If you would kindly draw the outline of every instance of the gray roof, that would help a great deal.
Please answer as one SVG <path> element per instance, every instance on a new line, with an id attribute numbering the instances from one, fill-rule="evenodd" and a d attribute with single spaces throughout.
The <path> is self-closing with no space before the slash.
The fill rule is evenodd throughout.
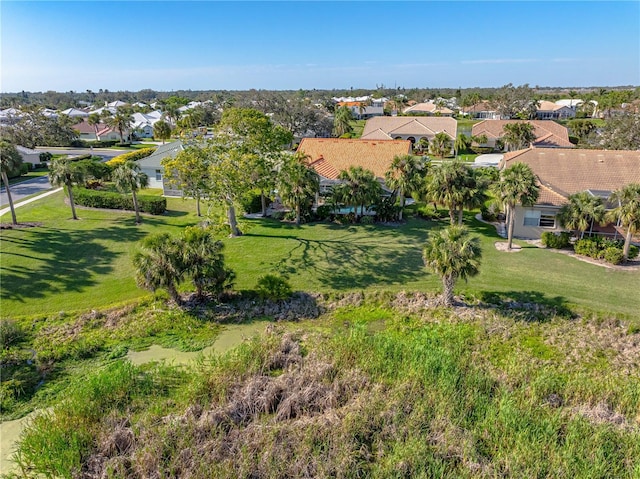
<path id="1" fill-rule="evenodd" d="M 175 157 L 180 152 L 184 150 L 183 142 L 179 140 L 158 147 L 152 155 L 137 161 L 140 167 L 157 168 L 162 168 L 161 162 L 164 158 L 171 157 Z"/>

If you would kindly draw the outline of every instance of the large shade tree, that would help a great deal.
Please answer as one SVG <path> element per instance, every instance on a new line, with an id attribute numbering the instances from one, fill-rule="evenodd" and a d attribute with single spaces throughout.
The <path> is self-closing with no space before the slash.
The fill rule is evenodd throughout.
<path id="1" fill-rule="evenodd" d="M 609 212 L 608 219 L 614 221 L 618 221 L 621 226 L 626 229 L 625 240 L 623 249 L 623 253 L 625 260 L 629 260 L 629 254 L 632 236 L 640 230 L 640 183 L 633 183 L 615 191 L 608 200 L 617 206 Z"/>
<path id="2" fill-rule="evenodd" d="M 405 204 L 405 199 L 407 195 L 419 190 L 423 182 L 427 169 L 426 165 L 421 159 L 411 155 L 400 155 L 395 156 L 388 170 L 385 175 L 385 181 L 387 185 L 397 193 L 400 204 L 400 208 L 398 214 L 399 220 L 402 220 L 403 211 Z"/>
<path id="3" fill-rule="evenodd" d="M 161 162 L 165 172 L 165 179 L 183 192 L 183 198 L 192 198 L 196 200 L 196 212 L 197 216 L 201 216 L 201 201 L 209 197 L 211 187 L 208 175 L 210 158 L 207 154 L 206 150 L 199 146 L 192 145 L 188 146 L 174 157 L 166 157 Z"/>
<path id="4" fill-rule="evenodd" d="M 304 205 L 312 203 L 315 196 L 319 191 L 319 176 L 314 170 L 307 166 L 306 161 L 308 157 L 299 152 L 284 160 L 278 175 L 278 191 L 283 204 L 294 209 L 296 217 L 295 218 L 296 225 L 300 225 L 301 219 L 301 210 Z"/>
<path id="5" fill-rule="evenodd" d="M 585 191 L 569 195 L 568 199 L 568 203 L 562 206 L 557 216 L 560 223 L 564 228 L 580 232 L 580 238 L 582 238 L 586 230 L 592 227 L 594 222 L 601 223 L 604 218 L 605 210 L 602 199 L 594 196 Z"/>
<path id="6" fill-rule="evenodd" d="M 12 217 L 12 223 L 16 225 L 17 221 L 14 204 L 12 199 L 8 177 L 9 174 L 19 170 L 22 160 L 20 155 L 14 145 L 4 140 L 0 140 L 0 171 L 3 183 L 6 191 Z"/>
<path id="7" fill-rule="evenodd" d="M 116 168 L 112 174 L 112 179 L 119 191 L 131 193 L 136 217 L 136 224 L 140 224 L 141 221 L 137 196 L 138 191 L 147 187 L 149 182 L 148 177 L 145 173 L 142 172 L 139 166 L 136 162 L 129 160 Z"/>
<path id="8" fill-rule="evenodd" d="M 477 274 L 479 270 L 481 251 L 479 238 L 470 236 L 465 226 L 452 225 L 446 228 L 431 232 L 423 250 L 423 258 L 427 268 L 440 276 L 443 285 L 442 300 L 445 305 L 449 306 L 453 304 L 453 295 L 455 284 L 459 278 L 464 280 Z"/>
<path id="9" fill-rule="evenodd" d="M 49 178 L 52 185 L 57 186 L 61 186 L 65 188 L 68 195 L 74 221 L 78 219 L 76 212 L 73 191 L 73 186 L 79 184 L 83 184 L 85 179 L 86 172 L 82 167 L 82 165 L 69 159 L 60 158 L 51 161 L 49 167 Z"/>
<path id="10" fill-rule="evenodd" d="M 520 204 L 523 206 L 533 206 L 537 200 L 539 195 L 539 189 L 535 175 L 529 166 L 525 163 L 518 162 L 507 168 L 501 171 L 500 180 L 495 186 L 497 195 L 505 207 L 506 213 L 508 243 L 507 246 L 508 251 L 512 249 L 513 232 L 515 223 L 515 211 L 516 205 Z"/>

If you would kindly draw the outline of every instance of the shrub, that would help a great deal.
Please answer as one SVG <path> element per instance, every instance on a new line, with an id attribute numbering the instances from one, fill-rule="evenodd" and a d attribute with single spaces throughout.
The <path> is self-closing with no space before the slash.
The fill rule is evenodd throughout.
<path id="1" fill-rule="evenodd" d="M 317 220 L 322 221 L 326 220 L 326 219 L 330 218 L 333 212 L 333 207 L 329 205 L 322 205 L 317 207 L 315 214 Z"/>
<path id="2" fill-rule="evenodd" d="M 276 211 L 272 214 L 272 218 L 279 221 L 283 220 L 285 218 L 286 212 L 282 211 Z"/>
<path id="3" fill-rule="evenodd" d="M 262 299 L 269 299 L 273 301 L 276 301 L 288 299 L 292 293 L 292 289 L 286 278 L 277 275 L 267 274 L 258 279 L 256 291 Z"/>
<path id="4" fill-rule="evenodd" d="M 45 163 L 52 160 L 53 155 L 49 152 L 41 152 L 39 155 L 40 164 L 41 163 Z"/>
<path id="5" fill-rule="evenodd" d="M 374 217 L 369 215 L 366 215 L 360 218 L 360 223 L 364 225 L 370 225 L 374 224 Z"/>
<path id="6" fill-rule="evenodd" d="M 150 148 L 145 148 L 119 155 L 106 162 L 107 165 L 114 168 L 130 160 L 132 161 L 136 161 L 147 157 L 154 153 L 156 149 L 153 147 L 148 147 Z"/>
<path id="7" fill-rule="evenodd" d="M 382 222 L 393 221 L 397 219 L 399 215 L 400 206 L 395 204 L 395 197 L 380 197 L 376 202 L 374 206 L 376 213 L 376 219 Z"/>
<path id="8" fill-rule="evenodd" d="M 624 258 L 622 249 L 614 247 L 609 247 L 604 250 L 603 259 L 609 263 L 616 265 L 621 264 Z"/>
<path id="9" fill-rule="evenodd" d="M 437 209 L 436 209 L 431 205 L 421 205 L 417 210 L 417 216 L 424 219 L 429 220 L 439 219 L 440 215 Z"/>
<path id="10" fill-rule="evenodd" d="M 117 209 L 122 210 L 134 210 L 132 196 L 112 192 L 99 191 L 82 188 L 74 188 L 74 197 L 78 205 L 95 208 Z M 141 211 L 155 215 L 163 214 L 166 210 L 166 199 L 161 197 L 141 195 L 137 195 L 139 210 Z"/>
<path id="11" fill-rule="evenodd" d="M 25 335 L 24 331 L 19 324 L 12 320 L 7 319 L 5 320 L 0 320 L 0 349 L 6 349 L 15 344 L 20 342 L 23 339 Z"/>
<path id="12" fill-rule="evenodd" d="M 630 245 L 629 252 L 629 258 L 631 259 L 637 257 L 640 252 L 640 248 L 634 245 Z"/>
<path id="13" fill-rule="evenodd" d="M 558 234 L 548 231 L 542 233 L 541 241 L 542 240 L 542 245 L 552 248 L 558 249 L 567 247 L 570 243 L 570 234 L 567 232 L 562 232 Z"/>
<path id="14" fill-rule="evenodd" d="M 596 239 L 590 238 L 585 238 L 579 240 L 575 242 L 574 247 L 575 253 L 591 257 L 596 258 L 598 257 L 599 249 L 598 244 Z"/>
<path id="15" fill-rule="evenodd" d="M 249 190 L 242 195 L 240 199 L 240 203 L 243 209 L 247 213 L 260 213 L 262 210 L 262 203 L 261 194 L 259 190 Z M 266 205 L 268 206 L 272 202 L 270 198 L 266 197 Z"/>

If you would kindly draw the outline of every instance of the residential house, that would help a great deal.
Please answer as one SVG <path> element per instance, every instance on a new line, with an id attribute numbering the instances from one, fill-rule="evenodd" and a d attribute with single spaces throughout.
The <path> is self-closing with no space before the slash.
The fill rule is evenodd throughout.
<path id="1" fill-rule="evenodd" d="M 558 232 L 563 230 L 556 217 L 560 209 L 568 200 L 569 195 L 583 191 L 607 199 L 613 191 L 621 188 L 630 183 L 640 183 L 640 151 L 616 150 L 561 149 L 549 148 L 530 148 L 522 150 L 506 153 L 500 167 L 505 168 L 519 162 L 528 164 L 537 178 L 540 190 L 538 201 L 533 207 L 516 206 L 514 236 L 525 238 L 540 238 L 544 231 Z M 623 232 L 613 224 L 604 228 L 594 223 L 593 231 L 620 237 Z"/>
<path id="2" fill-rule="evenodd" d="M 135 113 L 131 116 L 133 116 L 132 128 L 136 136 L 140 138 L 153 138 L 153 127 L 155 123 L 161 119 L 162 113 L 158 111 L 154 111 L 146 114 L 144 113 Z"/>
<path id="3" fill-rule="evenodd" d="M 70 108 L 60 112 L 60 114 L 63 114 L 73 118 L 87 118 L 90 114 L 86 111 L 74 108 Z"/>
<path id="4" fill-rule="evenodd" d="M 439 106 L 433 102 L 427 102 L 423 103 L 418 103 L 403 110 L 404 115 L 415 115 L 438 116 L 445 116 L 449 117 L 453 116 L 454 111 L 444 106 Z"/>
<path id="5" fill-rule="evenodd" d="M 501 115 L 491 106 L 489 102 L 485 100 L 478 103 L 464 110 L 464 114 L 469 116 L 474 119 L 485 119 L 498 120 L 502 119 Z"/>
<path id="6" fill-rule="evenodd" d="M 543 120 L 564 119 L 573 118 L 576 116 L 576 112 L 575 108 L 565 105 L 543 100 L 539 102 L 536 112 L 536 119 Z"/>
<path id="7" fill-rule="evenodd" d="M 73 129 L 78 132 L 80 139 L 90 141 L 99 141 L 112 140 L 123 141 L 118 130 L 110 127 L 104 123 L 100 123 L 96 125 L 89 125 L 87 121 L 83 120 L 75 125 L 73 125 Z M 125 135 L 125 141 L 127 138 Z"/>
<path id="8" fill-rule="evenodd" d="M 384 114 L 383 104 L 376 102 L 376 104 L 371 104 L 367 101 L 346 101 L 344 102 L 338 102 L 335 107 L 341 107 L 345 106 L 349 108 L 353 117 L 356 119 L 367 119 L 376 116 L 383 116 Z"/>
<path id="9" fill-rule="evenodd" d="M 437 133 L 445 132 L 452 140 L 455 140 L 457 132 L 457 121 L 450 117 L 422 117 L 401 116 L 397 117 L 377 117 L 367 120 L 362 134 L 361 139 L 366 140 L 409 140 L 412 144 L 419 143 L 422 138 L 431 141 Z"/>
<path id="10" fill-rule="evenodd" d="M 351 167 L 360 167 L 372 171 L 384 187 L 384 177 L 395 156 L 400 156 L 410 154 L 411 148 L 411 142 L 404 140 L 373 140 L 322 138 L 303 138 L 298 148 L 298 152 L 302 152 L 309 157 L 309 167 L 313 168 L 320 176 L 321 193 L 328 193 L 335 184 L 339 183 L 338 177 L 341 171 L 347 170 Z"/>
<path id="11" fill-rule="evenodd" d="M 504 136 L 504 126 L 508 124 L 525 122 L 533 125 L 536 138 L 532 146 L 543 148 L 572 148 L 575 146 L 570 142 L 567 128 L 553 121 L 529 120 L 484 120 L 473 125 L 471 132 L 472 136 L 480 136 L 485 135 L 488 141 L 480 146 L 496 148 L 496 141 Z"/>
<path id="12" fill-rule="evenodd" d="M 184 145 L 180 140 L 162 145 L 158 146 L 156 150 L 152 155 L 137 161 L 142 171 L 149 177 L 149 188 L 162 188 L 164 196 L 182 196 L 182 191 L 175 188 L 169 178 L 165 178 L 164 168 L 161 163 L 164 158 L 170 157 L 174 157 L 180 152 L 184 150 Z"/>
<path id="13" fill-rule="evenodd" d="M 16 145 L 16 150 L 20 155 L 24 163 L 29 163 L 33 165 L 39 164 L 41 163 L 40 158 L 41 151 L 36 150 L 25 147 L 20 145 Z"/>

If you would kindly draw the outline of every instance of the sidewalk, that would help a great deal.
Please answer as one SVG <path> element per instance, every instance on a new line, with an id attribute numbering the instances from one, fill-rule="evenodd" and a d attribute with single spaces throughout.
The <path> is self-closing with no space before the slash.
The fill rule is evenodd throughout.
<path id="1" fill-rule="evenodd" d="M 14 204 L 14 208 L 18 208 L 53 194 L 58 192 L 62 190 L 61 186 L 60 188 L 56 188 L 28 199 Z M 0 209 L 0 217 L 10 212 L 10 207 Z"/>

